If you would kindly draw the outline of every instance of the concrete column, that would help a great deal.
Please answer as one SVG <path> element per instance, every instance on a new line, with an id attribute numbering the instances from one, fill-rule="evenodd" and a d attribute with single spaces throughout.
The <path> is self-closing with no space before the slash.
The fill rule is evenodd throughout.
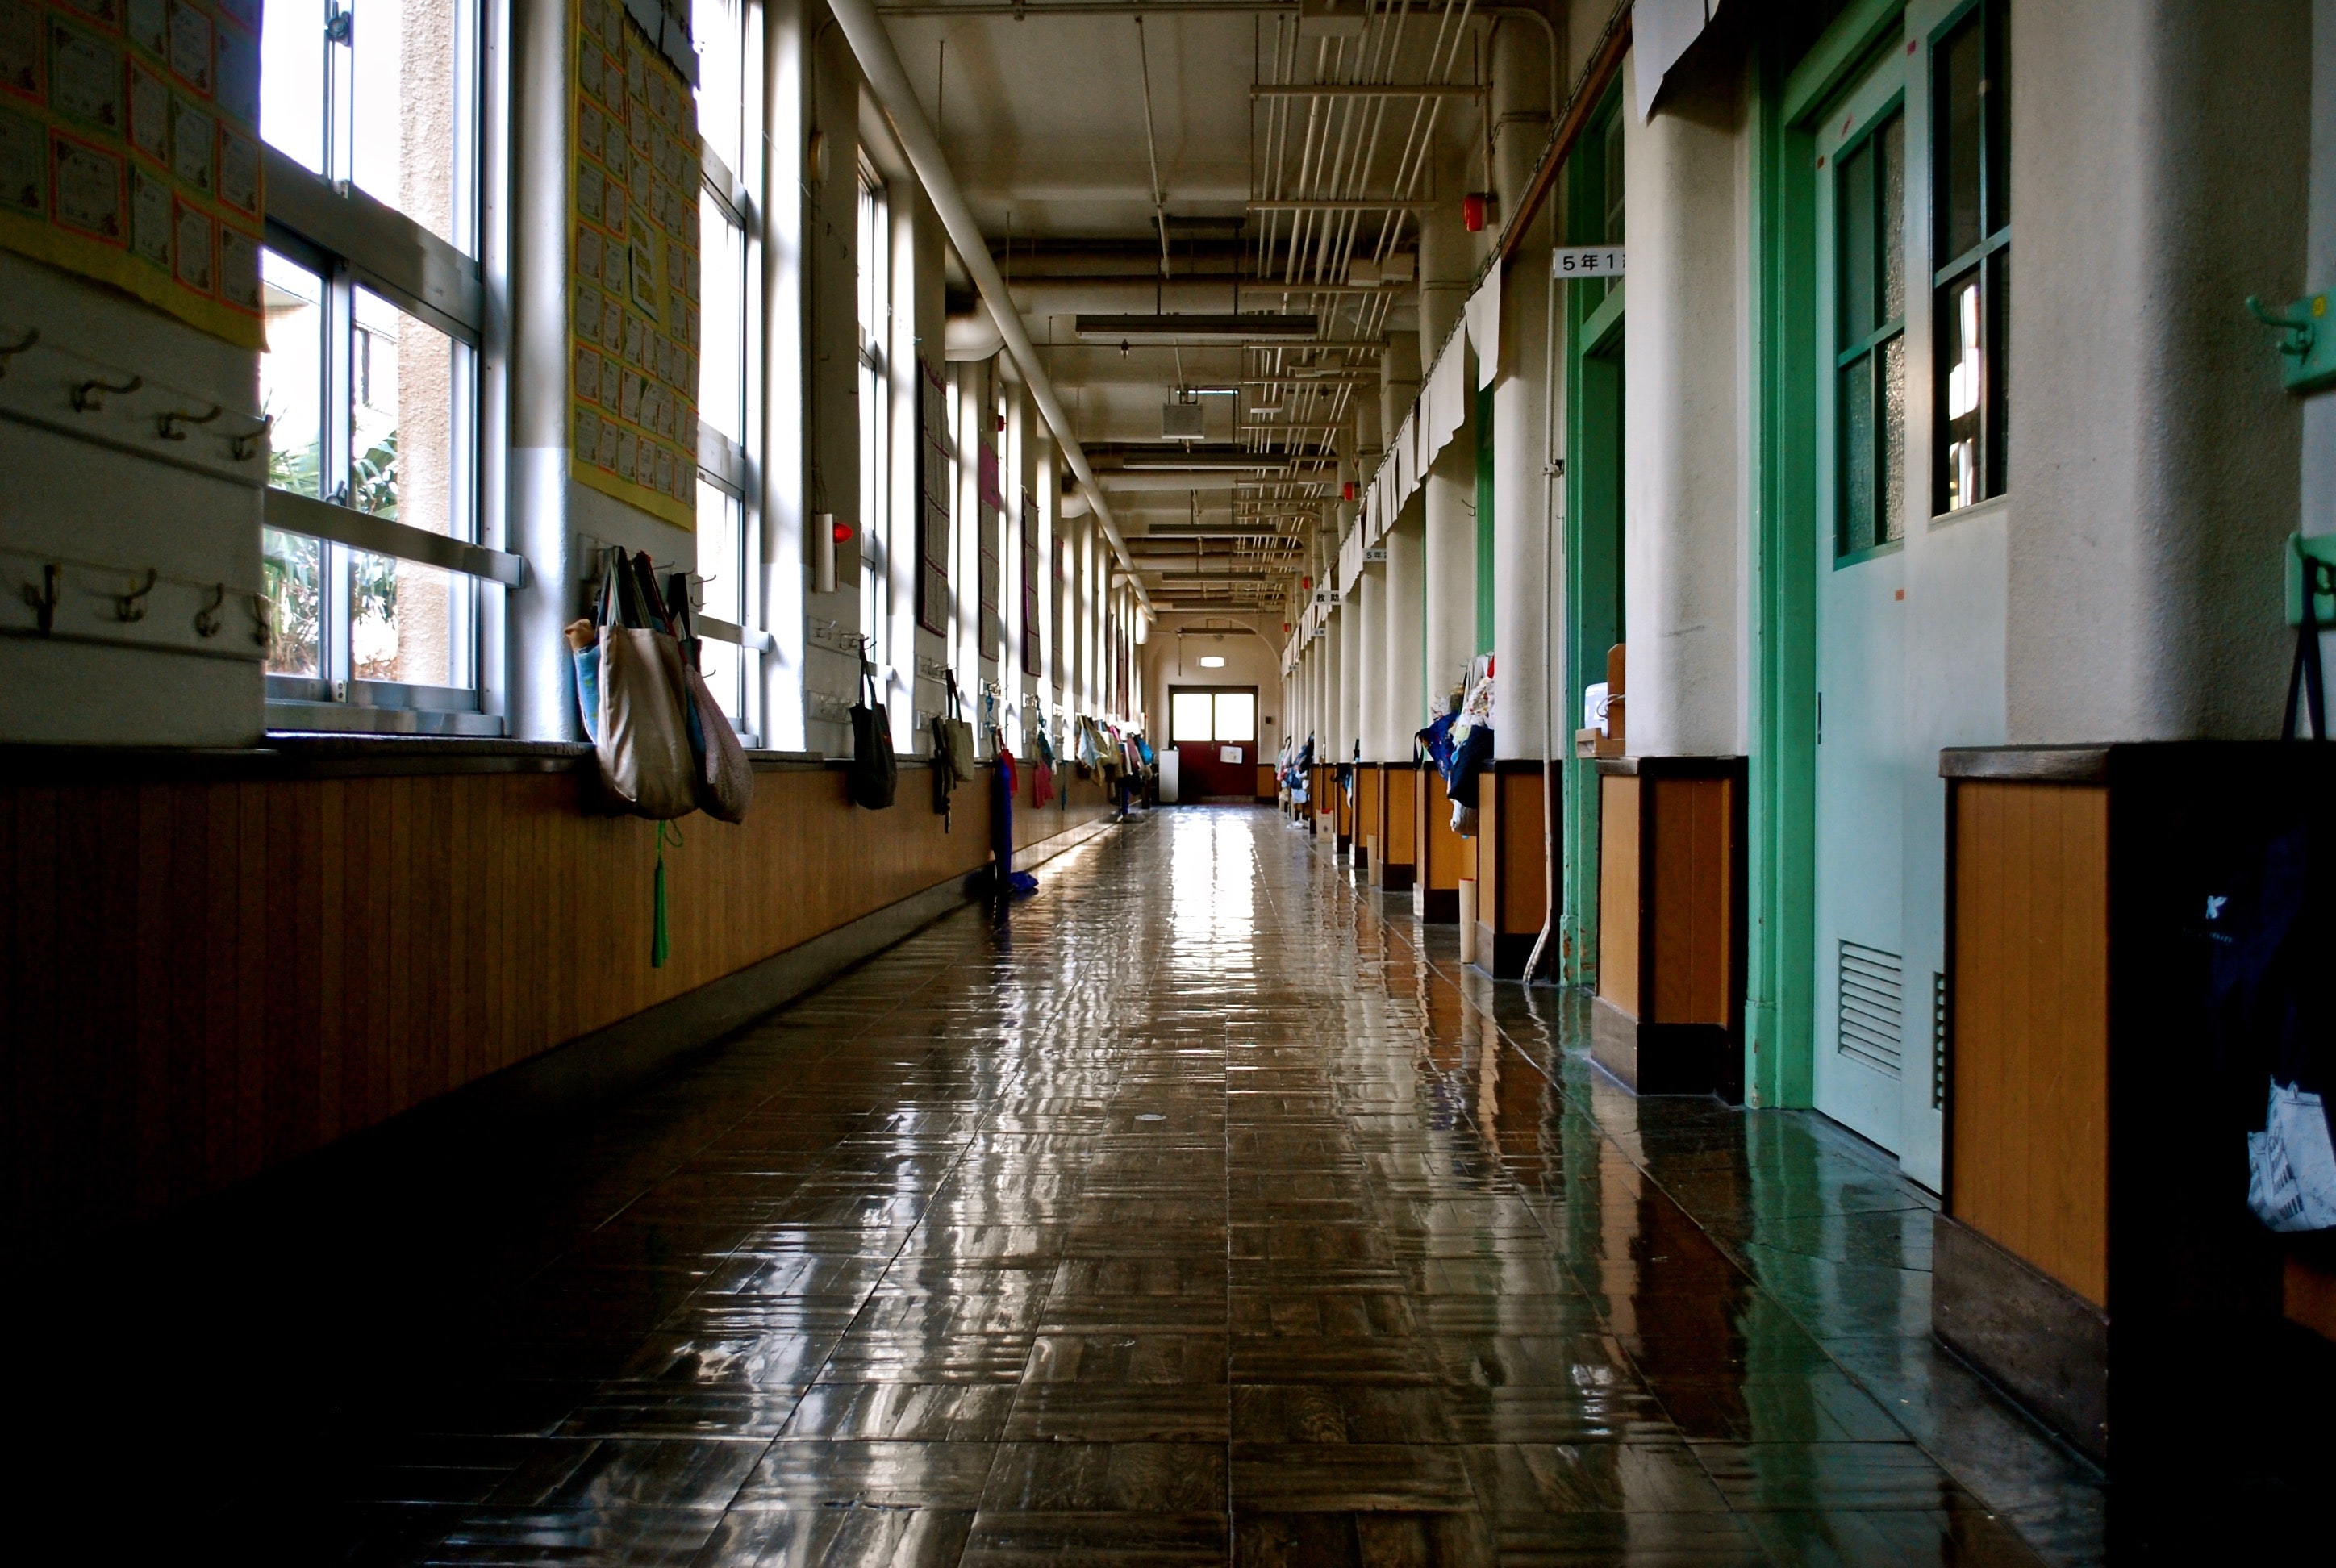
<path id="1" fill-rule="evenodd" d="M 1498 657 L 1494 731 L 1497 757 L 1539 759 L 1543 751 L 1552 679 L 1552 658 L 1560 596 L 1553 590 L 1552 550 L 1556 482 L 1550 474 L 1553 378 L 1549 330 L 1552 284 L 1548 280 L 1548 246 L 1530 239 L 1509 271 L 1502 297 L 1504 373 L 1494 387 L 1494 646 Z M 1546 223 L 1536 225 L 1535 239 L 1547 236 Z"/>
<path id="2" fill-rule="evenodd" d="M 2008 727 L 2013 743 L 2244 737 L 2274 735 L 2292 646 L 2275 589 L 2282 537 L 2298 527 L 2302 416 L 2276 375 L 2273 336 L 2244 317 L 2244 296 L 2286 302 L 2302 292 L 2311 206 L 2312 12 L 2301 3 L 2234 8 L 2203 0 L 2069 0 L 2011 10 L 2012 371 L 2006 640 Z M 2100 331 L 2101 302 L 2150 330 Z M 2325 491 L 2316 526 L 2329 527 Z"/>
<path id="3" fill-rule="evenodd" d="M 1383 445 L 1393 441 L 1416 398 L 1421 380 L 1421 363 L 1418 340 L 1415 335 L 1391 329 L 1380 363 L 1381 380 L 1379 402 Z"/>
<path id="4" fill-rule="evenodd" d="M 1382 688 L 1392 748 L 1385 760 L 1401 763 L 1410 760 L 1412 736 L 1427 722 L 1422 677 L 1425 618 L 1424 524 L 1419 505 L 1407 508 L 1386 536 L 1386 629 L 1382 643 L 1384 681 Z"/>
<path id="5" fill-rule="evenodd" d="M 1431 707 L 1455 685 L 1463 681 L 1475 651 L 1475 422 L 1471 396 L 1469 416 L 1429 469 L 1424 488 L 1425 631 L 1426 695 Z"/>
<path id="6" fill-rule="evenodd" d="M 1393 731 L 1387 684 L 1387 585 L 1385 564 L 1366 564 L 1358 580 L 1357 593 L 1361 629 L 1358 670 L 1360 691 L 1358 731 L 1365 762 L 1381 763 L 1394 759 L 1390 736 Z"/>
<path id="7" fill-rule="evenodd" d="M 1624 583 L 1629 648 L 1629 748 L 1640 755 L 1743 755 L 1739 619 L 1739 523 L 1744 515 L 1738 434 L 1741 329 L 1738 251 L 1712 236 L 1737 233 L 1739 224 L 1738 114 L 1707 83 L 1695 116 L 1663 112 L 1642 125 L 1633 103 L 1623 109 L 1632 268 L 1625 343 Z"/>
<path id="8" fill-rule="evenodd" d="M 1501 220 L 1504 223 L 1516 209 L 1549 137 L 1551 121 L 1552 43 L 1549 33 L 1517 17 L 1505 16 L 1495 22 L 1492 39 L 1493 188 L 1499 200 Z"/>
<path id="9" fill-rule="evenodd" d="M 1367 630 L 1362 583 L 1358 579 L 1340 611 L 1342 684 L 1342 737 L 1341 760 L 1351 758 L 1363 738 L 1363 727 L 1367 710 L 1365 693 L 1369 684 L 1366 661 Z"/>
<path id="10" fill-rule="evenodd" d="M 1469 417 L 1426 471 L 1425 516 L 1426 694 L 1431 708 L 1451 685 L 1462 679 L 1475 650 L 1475 511 L 1474 394 L 1467 399 Z M 1436 210 L 1424 214 L 1419 258 L 1419 323 L 1421 360 L 1425 372 L 1433 374 L 1437 354 L 1465 307 L 1475 248 L 1462 223 L 1456 193 Z M 1467 172 L 1463 163 L 1439 170 L 1439 190 L 1457 193 Z"/>
<path id="11" fill-rule="evenodd" d="M 774 648 L 760 659 L 764 744 L 778 749 L 804 749 L 807 745 L 804 628 L 808 598 L 805 501 L 805 378 L 803 244 L 808 129 L 804 96 L 805 37 L 801 0 L 767 0 L 764 22 L 764 230 L 760 247 L 764 363 L 747 373 L 762 375 L 761 582 L 764 624 L 774 633 Z M 857 604 L 858 583 L 849 584 L 847 601 Z"/>
<path id="12" fill-rule="evenodd" d="M 2303 287 L 2308 293 L 2336 287 L 2336 0 L 2313 0 L 2311 158 L 2309 233 Z M 2336 532 L 2336 391 L 2324 391 L 2303 400 L 2301 531 L 2314 535 Z M 2323 634 L 2323 662 L 2336 666 L 2336 632 Z"/>
<path id="13" fill-rule="evenodd" d="M 517 0 L 512 10 L 511 159 L 514 168 L 511 264 L 510 495 L 505 547 L 529 560 L 529 581 L 508 596 L 509 728 L 513 738 L 566 741 L 581 737 L 581 723 L 573 694 L 572 664 L 560 631 L 578 609 L 581 571 L 568 502 L 571 433 L 568 427 L 568 250 L 569 7 L 563 0 Z"/>

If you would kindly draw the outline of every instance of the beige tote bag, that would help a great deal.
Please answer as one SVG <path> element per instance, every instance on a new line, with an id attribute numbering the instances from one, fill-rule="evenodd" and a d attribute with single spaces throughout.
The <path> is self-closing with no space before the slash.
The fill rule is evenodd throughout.
<path id="1" fill-rule="evenodd" d="M 606 786 L 635 813 L 653 819 L 676 819 L 698 808 L 696 767 L 687 733 L 686 668 L 677 641 L 658 632 L 606 625 L 600 628 L 599 756 Z"/>

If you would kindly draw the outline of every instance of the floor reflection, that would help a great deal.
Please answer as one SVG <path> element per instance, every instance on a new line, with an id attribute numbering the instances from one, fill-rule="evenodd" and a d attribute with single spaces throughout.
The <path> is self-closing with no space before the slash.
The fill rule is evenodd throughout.
<path id="1" fill-rule="evenodd" d="M 1926 1334 L 1929 1200 L 1865 1148 L 1813 1118 L 1629 1097 L 1585 1063 L 1581 1000 L 1464 975 L 1446 931 L 1422 928 L 1267 810 L 1165 811 L 1048 868 L 1004 934 L 974 913 L 943 921 L 589 1126 L 383 1177 L 379 1191 L 343 1193 L 314 1247 L 287 1244 L 283 1214 L 247 1216 L 233 1243 L 250 1291 L 224 1293 L 185 1355 L 197 1394 L 242 1412 L 216 1460 L 193 1462 L 196 1534 L 299 1543 L 292 1555 L 369 1562 L 900 1564 L 1070 1559 L 1095 1563 L 2021 1563 L 2098 1556 L 2099 1495 L 2092 1477 L 1934 1350 Z"/>

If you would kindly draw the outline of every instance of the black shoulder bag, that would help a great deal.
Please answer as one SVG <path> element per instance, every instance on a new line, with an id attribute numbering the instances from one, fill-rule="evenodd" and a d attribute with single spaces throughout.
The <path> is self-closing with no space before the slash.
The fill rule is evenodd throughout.
<path id="1" fill-rule="evenodd" d="M 871 811 L 892 807 L 897 788 L 898 768 L 886 706 L 881 701 L 873 667 L 863 656 L 861 666 L 863 699 L 850 709 L 855 752 L 847 774 L 850 798 L 857 804 Z"/>

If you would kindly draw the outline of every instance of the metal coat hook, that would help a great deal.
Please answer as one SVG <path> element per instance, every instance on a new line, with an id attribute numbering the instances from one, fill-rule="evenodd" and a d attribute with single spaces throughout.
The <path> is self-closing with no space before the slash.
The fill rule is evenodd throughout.
<path id="1" fill-rule="evenodd" d="M 117 385 L 99 378 L 89 378 L 78 383 L 72 391 L 71 399 L 73 410 L 83 413 L 102 411 L 104 394 L 128 394 L 141 390 L 144 384 L 141 376 L 132 375 L 124 383 Z"/>
<path id="2" fill-rule="evenodd" d="M 2273 311 L 2266 307 L 2258 297 L 2250 295 L 2245 299 L 2245 306 L 2261 324 L 2282 330 L 2283 336 L 2278 347 L 2281 354 L 2300 356 L 2309 353 L 2317 337 L 2317 324 L 2311 317 Z"/>
<path id="3" fill-rule="evenodd" d="M 270 414 L 261 418 L 257 428 L 251 432 L 229 437 L 230 454 L 234 461 L 241 462 L 249 460 L 258 454 L 260 443 L 269 438 L 277 415 Z"/>
<path id="4" fill-rule="evenodd" d="M 42 567 L 42 586 L 37 589 L 29 582 L 22 586 L 23 599 L 34 610 L 38 632 L 44 636 L 53 632 L 55 612 L 61 599 L 62 567 L 54 562 Z"/>
<path id="5" fill-rule="evenodd" d="M 223 582 L 216 585 L 211 601 L 198 610 L 194 617 L 194 628 L 199 636 L 207 639 L 217 635 L 221 628 L 221 612 L 227 594 Z"/>
<path id="6" fill-rule="evenodd" d="M 5 377 L 10 359 L 31 349 L 41 341 L 41 331 L 36 327 L 27 329 L 23 338 L 13 346 L 0 346 L 0 377 Z"/>
<path id="7" fill-rule="evenodd" d="M 143 583 L 114 597 L 116 619 L 122 622 L 133 622 L 144 618 L 148 611 L 147 599 L 159 580 L 159 570 L 149 567 Z"/>
<path id="8" fill-rule="evenodd" d="M 157 419 L 159 435 L 163 440 L 184 441 L 187 437 L 181 426 L 208 424 L 220 418 L 225 411 L 223 406 L 214 404 L 208 414 L 195 414 L 180 409 L 161 413 Z"/>

